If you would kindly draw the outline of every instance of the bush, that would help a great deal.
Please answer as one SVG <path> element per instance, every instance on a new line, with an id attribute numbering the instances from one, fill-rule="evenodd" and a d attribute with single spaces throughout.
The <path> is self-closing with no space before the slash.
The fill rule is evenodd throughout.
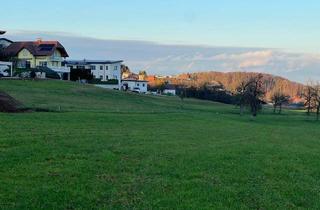
<path id="1" fill-rule="evenodd" d="M 89 81 L 93 79 L 93 74 L 92 76 L 91 70 L 83 69 L 71 69 L 70 74 L 70 80 L 72 81 L 76 81 L 80 79 L 81 80 L 87 80 Z"/>
<path id="2" fill-rule="evenodd" d="M 91 84 L 103 84 L 116 85 L 118 84 L 118 80 L 116 79 L 111 79 L 107 81 L 102 81 L 99 79 L 93 79 L 88 82 Z"/>

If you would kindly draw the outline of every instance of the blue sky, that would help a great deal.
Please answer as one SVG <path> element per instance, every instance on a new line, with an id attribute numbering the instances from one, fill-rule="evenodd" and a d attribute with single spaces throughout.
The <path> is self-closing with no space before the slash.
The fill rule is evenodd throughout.
<path id="1" fill-rule="evenodd" d="M 17 0 L 1 2 L 1 11 L 0 26 L 8 30 L 20 30 L 56 32 L 103 39 L 156 41 L 160 43 L 239 47 L 260 47 L 281 49 L 294 52 L 320 53 L 320 44 L 319 40 L 320 34 L 320 1 L 312 0 L 305 1 L 297 0 L 270 0 L 266 1 L 258 0 L 149 0 L 81 0 L 73 1 L 59 0 L 51 1 L 29 0 L 27 4 Z"/>

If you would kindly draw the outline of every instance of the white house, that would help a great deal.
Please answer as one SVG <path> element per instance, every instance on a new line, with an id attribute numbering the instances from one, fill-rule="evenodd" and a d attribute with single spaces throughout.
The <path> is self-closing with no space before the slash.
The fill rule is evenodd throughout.
<path id="1" fill-rule="evenodd" d="M 176 94 L 176 87 L 174 85 L 168 84 L 166 85 L 165 86 L 165 87 L 163 91 L 163 94 L 171 95 L 175 96 Z"/>
<path id="2" fill-rule="evenodd" d="M 89 60 L 83 59 L 85 60 L 70 60 L 66 61 L 66 65 L 72 69 L 86 69 L 90 70 L 93 75 L 94 78 L 99 79 L 102 81 L 114 80 L 118 80 L 118 85 L 120 90 L 121 86 L 121 66 L 123 62 L 122 60 L 115 61 L 103 60 Z"/>
<path id="3" fill-rule="evenodd" d="M 122 79 L 122 89 L 125 90 L 136 91 L 142 93 L 147 93 L 148 89 L 148 81 L 144 80 L 141 80 L 133 78 L 125 78 L 127 79 Z"/>

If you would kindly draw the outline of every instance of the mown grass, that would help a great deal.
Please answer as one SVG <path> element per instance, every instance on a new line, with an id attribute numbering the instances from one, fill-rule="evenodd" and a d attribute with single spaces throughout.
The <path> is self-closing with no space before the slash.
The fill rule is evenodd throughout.
<path id="1" fill-rule="evenodd" d="M 174 97 L 163 97 L 143 96 L 99 89 L 92 86 L 56 81 L 0 81 L 0 89 L 6 91 L 30 108 L 40 108 L 62 111 L 58 112 L 39 112 L 20 114 L 0 114 L 0 208 L 5 209 L 320 209 L 320 124 L 300 112 L 286 111 L 280 117 L 266 110 L 253 121 L 249 115 L 240 117 L 235 107 L 210 102 L 187 99 L 181 110 L 181 101 Z"/>

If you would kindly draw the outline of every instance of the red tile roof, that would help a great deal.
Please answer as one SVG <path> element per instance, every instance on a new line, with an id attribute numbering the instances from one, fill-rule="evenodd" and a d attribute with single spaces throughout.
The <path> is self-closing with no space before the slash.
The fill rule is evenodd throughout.
<path id="1" fill-rule="evenodd" d="M 69 57 L 68 54 L 63 46 L 57 41 L 42 41 L 38 40 L 40 41 L 30 42 L 15 42 L 10 45 L 5 49 L 4 54 L 8 56 L 17 56 L 19 52 L 23 49 L 27 49 L 32 55 L 37 56 L 50 56 L 54 54 L 55 50 L 58 50 L 61 54 L 62 57 Z"/>

